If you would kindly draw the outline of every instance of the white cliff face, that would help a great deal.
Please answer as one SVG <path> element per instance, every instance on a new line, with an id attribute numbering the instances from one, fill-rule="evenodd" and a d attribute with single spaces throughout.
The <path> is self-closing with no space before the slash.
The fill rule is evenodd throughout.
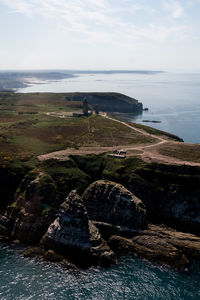
<path id="1" fill-rule="evenodd" d="M 77 195 L 75 191 L 72 191 L 67 197 L 65 202 L 61 205 L 58 218 L 50 225 L 45 235 L 44 239 L 49 239 L 53 241 L 68 247 L 76 247 L 83 250 L 86 250 L 90 248 L 90 238 L 87 213 L 83 205 L 81 198 Z"/>
<path id="2" fill-rule="evenodd" d="M 107 181 L 100 180 L 93 183 L 89 187 L 85 192 L 83 196 L 83 200 L 88 212 L 89 218 L 96 221 L 101 222 L 105 222 L 110 224 L 128 227 L 132 229 L 141 229 L 145 226 L 146 218 L 146 211 L 142 202 L 142 201 L 135 196 L 128 190 L 124 187 L 122 185 Z"/>

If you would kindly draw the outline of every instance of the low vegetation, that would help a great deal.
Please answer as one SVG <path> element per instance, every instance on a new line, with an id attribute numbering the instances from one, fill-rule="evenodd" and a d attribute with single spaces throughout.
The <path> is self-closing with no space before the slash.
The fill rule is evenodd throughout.
<path id="1" fill-rule="evenodd" d="M 168 144 L 164 146 L 160 146 L 158 149 L 158 152 L 163 155 L 177 158 L 178 159 L 185 161 L 200 163 L 200 145 L 198 144 L 174 144 L 168 143 Z"/>
<path id="2" fill-rule="evenodd" d="M 77 101 L 70 101 L 66 100 L 66 94 L 38 93 L 24 94 L 4 93 L 0 93 L 0 146 L 1 152 L 13 153 L 13 147 L 15 155 L 24 156 L 37 155 L 68 148 L 78 148 L 82 146 L 110 146 L 127 145 L 143 143 L 150 143 L 155 140 L 132 130 L 125 126 L 97 115 L 93 115 L 87 118 L 82 117 L 73 119 L 71 112 L 81 111 L 82 107 L 82 103 Z M 56 114 L 51 115 L 52 111 Z"/>
<path id="3" fill-rule="evenodd" d="M 157 138 L 143 134 L 115 121 L 104 118 L 99 115 L 77 118 L 69 117 L 70 113 L 78 111 L 82 108 L 82 102 L 66 100 L 66 94 L 37 93 L 31 94 L 0 93 L 0 175 L 1 179 L 0 188 L 1 195 L 0 210 L 3 211 L 7 205 L 13 202 L 15 192 L 27 174 L 37 174 L 41 172 L 45 173 L 44 192 L 50 186 L 56 189 L 56 197 L 50 197 L 50 202 L 44 204 L 44 212 L 57 208 L 71 190 L 76 188 L 80 195 L 94 180 L 102 179 L 114 181 L 122 184 L 143 200 L 148 209 L 150 220 L 159 219 L 154 213 L 164 206 L 166 197 L 170 198 L 173 195 L 183 194 L 194 195 L 194 199 L 199 192 L 200 176 L 199 169 L 185 166 L 171 166 L 151 164 L 146 163 L 136 156 L 129 157 L 123 160 L 108 157 L 104 154 L 98 155 L 93 154 L 80 156 L 72 154 L 66 162 L 53 159 L 38 162 L 37 155 L 68 148 L 91 147 L 101 147 L 145 145 L 158 142 Z M 161 154 L 172 156 L 185 160 L 200 162 L 199 145 L 190 145 L 182 143 L 165 143 L 159 150 Z M 179 140 L 174 136 L 143 125 L 133 124 L 132 125 L 154 135 L 159 134 L 169 139 Z M 66 116 L 61 119 L 60 114 Z"/>
<path id="4" fill-rule="evenodd" d="M 183 142 L 183 141 L 184 140 L 179 137 L 173 134 L 160 130 L 144 125 L 135 123 L 131 123 L 129 124 L 135 127 L 143 130 L 150 134 L 163 136 L 176 141 Z"/>

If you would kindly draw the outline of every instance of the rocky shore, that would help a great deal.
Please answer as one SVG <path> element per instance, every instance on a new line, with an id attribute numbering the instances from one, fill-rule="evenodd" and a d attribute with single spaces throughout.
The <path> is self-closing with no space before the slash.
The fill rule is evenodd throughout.
<path id="1" fill-rule="evenodd" d="M 68 265 L 72 263 L 79 267 L 88 267 L 92 265 L 98 265 L 103 267 L 107 267 L 117 263 L 117 257 L 119 253 L 127 253 L 140 256 L 151 261 L 162 263 L 182 269 L 186 268 L 192 260 L 200 258 L 200 237 L 190 233 L 184 233 L 162 225 L 158 225 L 148 224 L 147 211 L 143 202 L 130 191 L 120 184 L 105 180 L 98 180 L 92 183 L 84 192 L 80 197 L 75 190 L 71 191 L 58 209 L 46 215 L 42 211 L 43 205 L 46 200 L 46 195 L 43 184 L 46 175 L 40 172 L 34 179 L 23 181 L 21 187 L 15 194 L 15 202 L 8 206 L 4 214 L 0 220 L 0 227 L 1 241 L 12 241 L 17 240 L 23 243 L 34 246 L 25 250 L 24 255 L 27 257 L 38 255 L 42 257 L 46 260 L 55 261 L 63 261 Z M 45 179 L 48 184 L 48 195 L 55 197 L 55 188 L 49 177 Z"/>

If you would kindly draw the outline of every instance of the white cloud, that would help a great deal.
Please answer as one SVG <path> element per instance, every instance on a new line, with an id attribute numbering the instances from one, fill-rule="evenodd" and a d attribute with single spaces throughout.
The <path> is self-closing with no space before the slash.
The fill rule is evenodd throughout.
<path id="1" fill-rule="evenodd" d="M 179 24 L 171 24 L 152 18 L 152 20 L 147 22 L 143 14 L 151 14 L 155 9 L 150 7 L 148 2 L 141 4 L 141 1 L 135 2 L 128 0 L 112 2 L 113 0 L 42 0 L 0 0 L 1 3 L 9 7 L 12 12 L 24 14 L 28 16 L 33 16 L 36 14 L 54 20 L 57 25 L 67 32 L 72 32 L 77 35 L 80 40 L 80 34 L 82 39 L 90 41 L 101 41 L 114 43 L 123 41 L 127 43 L 132 43 L 132 41 L 138 41 L 141 39 L 146 39 L 161 42 L 168 40 L 178 39 L 182 39 L 185 35 L 187 31 L 186 27 Z M 164 4 L 165 9 L 169 12 L 172 18 L 176 20 L 184 15 L 184 7 L 177 1 L 165 1 Z M 140 14 L 143 21 L 139 26 L 135 21 L 134 15 L 135 13 Z"/>
<path id="2" fill-rule="evenodd" d="M 23 0 L 17 0 L 13 1 L 7 0 L 0 0 L 0 4 L 1 3 L 8 6 L 8 7 L 12 9 L 11 13 L 12 12 L 13 12 L 25 14 L 30 16 L 32 13 L 33 8 L 34 10 L 34 4 L 33 6 L 32 1 L 28 2 Z"/>
<path id="3" fill-rule="evenodd" d="M 183 5 L 179 2 L 175 1 L 165 1 L 164 4 L 165 9 L 168 10 L 171 16 L 172 17 L 176 19 L 180 18 L 184 16 L 184 9 Z"/>

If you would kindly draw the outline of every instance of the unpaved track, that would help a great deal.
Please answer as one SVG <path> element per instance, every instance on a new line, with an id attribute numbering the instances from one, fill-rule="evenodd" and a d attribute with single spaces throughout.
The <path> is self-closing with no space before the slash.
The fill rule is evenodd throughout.
<path id="1" fill-rule="evenodd" d="M 95 154 L 99 154 L 112 151 L 117 148 L 118 149 L 125 149 L 127 152 L 132 151 L 142 152 L 136 155 L 140 156 L 145 162 L 155 162 L 167 164 L 183 165 L 196 166 L 200 166 L 200 163 L 197 163 L 188 161 L 184 161 L 173 157 L 161 155 L 158 151 L 158 147 L 163 144 L 172 143 L 177 145 L 184 144 L 181 142 L 174 142 L 165 138 L 150 134 L 141 129 L 136 128 L 123 121 L 118 120 L 110 117 L 105 114 L 101 114 L 101 116 L 108 119 L 119 123 L 125 126 L 146 136 L 151 137 L 158 140 L 154 143 L 149 145 L 126 146 L 122 145 L 113 147 L 81 147 L 77 150 L 72 148 L 67 148 L 69 149 L 54 152 L 38 156 L 38 159 L 41 161 L 46 160 L 51 158 L 55 158 L 61 160 L 68 160 L 70 155 L 76 155 Z"/>

